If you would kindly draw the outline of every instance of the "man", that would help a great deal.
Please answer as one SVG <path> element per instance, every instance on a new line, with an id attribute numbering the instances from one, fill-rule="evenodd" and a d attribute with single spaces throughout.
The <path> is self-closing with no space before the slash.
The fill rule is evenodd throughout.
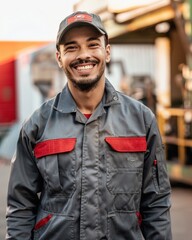
<path id="1" fill-rule="evenodd" d="M 133 240 L 145 239 L 152 240 L 171 240 L 170 213 L 170 185 L 167 173 L 162 143 L 154 115 L 148 108 L 141 103 L 116 91 L 105 77 L 106 63 L 110 62 L 110 46 L 108 42 L 108 36 L 101 22 L 99 16 L 85 12 L 75 12 L 62 21 L 59 28 L 56 45 L 57 49 L 56 56 L 59 66 L 66 74 L 68 82 L 63 91 L 54 98 L 46 102 L 26 121 L 21 130 L 15 158 L 13 159 L 8 192 L 7 227 L 7 239 L 27 240 L 31 239 L 46 240 L 69 240 L 73 239 L 90 240 L 122 240 L 126 239 Z"/>

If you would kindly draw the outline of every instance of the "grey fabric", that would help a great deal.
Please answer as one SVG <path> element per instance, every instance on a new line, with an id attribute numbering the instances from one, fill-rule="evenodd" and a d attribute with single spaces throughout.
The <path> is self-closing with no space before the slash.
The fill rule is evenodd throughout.
<path id="1" fill-rule="evenodd" d="M 105 94 L 102 101 L 88 120 L 77 108 L 67 86 L 53 99 L 43 104 L 23 125 L 18 142 L 16 155 L 13 160 L 8 192 L 7 225 L 7 239 L 16 240 L 93 240 L 107 239 L 112 240 L 137 240 L 141 239 L 156 240 L 171 240 L 171 228 L 169 212 L 170 206 L 170 185 L 166 167 L 163 146 L 154 115 L 148 108 L 141 103 L 115 91 L 111 84 L 106 79 Z M 142 150 L 145 141 L 148 149 Z M 113 138 L 113 142 L 107 141 L 107 138 Z"/>

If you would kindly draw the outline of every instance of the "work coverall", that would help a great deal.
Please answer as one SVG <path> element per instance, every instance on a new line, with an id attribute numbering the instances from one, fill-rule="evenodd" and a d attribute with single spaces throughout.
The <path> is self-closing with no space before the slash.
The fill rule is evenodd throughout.
<path id="1" fill-rule="evenodd" d="M 9 184 L 8 195 L 7 224 L 7 239 L 22 240 L 97 240 L 139 240 L 143 239 L 152 240 L 171 240 L 170 207 L 170 185 L 167 173 L 163 147 L 154 114 L 145 106 L 141 103 L 116 91 L 106 78 L 104 97 L 88 120 L 79 110 L 67 86 L 56 97 L 46 102 L 23 124 L 18 141 L 16 154 L 12 161 L 12 167 Z"/>

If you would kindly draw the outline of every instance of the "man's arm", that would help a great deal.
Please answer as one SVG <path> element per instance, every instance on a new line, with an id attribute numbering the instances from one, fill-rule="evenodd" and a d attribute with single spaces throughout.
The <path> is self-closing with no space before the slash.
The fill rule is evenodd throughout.
<path id="1" fill-rule="evenodd" d="M 35 222 L 36 215 L 38 204 L 38 198 L 37 193 L 41 191 L 41 187 L 42 181 L 33 156 L 31 144 L 23 129 L 21 132 L 18 141 L 16 153 L 12 161 L 12 166 L 9 183 L 8 189 L 7 206 L 7 212 L 6 216 L 7 220 L 7 232 L 6 239 L 13 240 L 28 240 L 32 239 L 32 232 Z"/>
<path id="2" fill-rule="evenodd" d="M 141 226 L 142 231 L 145 239 L 160 240 L 171 240 L 172 238 L 171 230 L 170 209 L 170 197 L 171 189 L 168 175 L 166 166 L 166 162 L 161 137 L 157 125 L 155 117 L 148 129 L 147 140 L 148 150 L 145 156 L 143 183 L 142 195 L 141 204 L 141 213 L 143 220 Z"/>

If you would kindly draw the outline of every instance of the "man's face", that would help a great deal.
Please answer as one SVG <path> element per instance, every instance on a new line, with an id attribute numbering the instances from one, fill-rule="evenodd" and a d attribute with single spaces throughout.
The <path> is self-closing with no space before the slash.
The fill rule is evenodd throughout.
<path id="1" fill-rule="evenodd" d="M 77 88 L 82 91 L 88 91 L 97 86 L 100 81 L 105 79 L 104 73 L 106 65 L 106 63 L 110 61 L 110 45 L 106 46 L 105 41 L 105 36 L 101 35 L 96 29 L 90 26 L 74 27 L 66 33 L 60 46 L 59 50 L 56 54 L 59 66 L 62 67 L 68 79 L 68 84 L 72 84 L 72 86 Z"/>

